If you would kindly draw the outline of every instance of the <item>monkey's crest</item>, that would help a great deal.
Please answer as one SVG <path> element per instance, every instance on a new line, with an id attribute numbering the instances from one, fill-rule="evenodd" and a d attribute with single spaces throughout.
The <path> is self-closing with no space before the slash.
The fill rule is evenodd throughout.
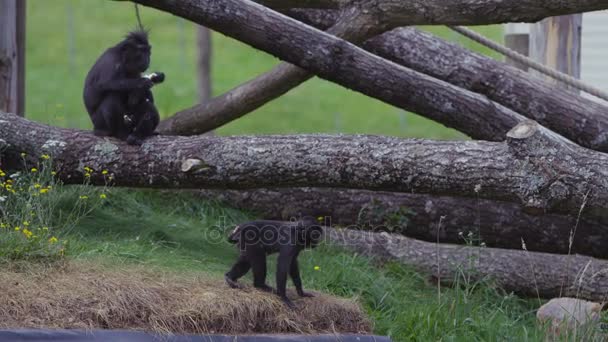
<path id="1" fill-rule="evenodd" d="M 130 41 L 134 42 L 138 44 L 148 44 L 149 31 L 144 29 L 137 29 L 128 33 L 126 37 L 125 38 Z"/>

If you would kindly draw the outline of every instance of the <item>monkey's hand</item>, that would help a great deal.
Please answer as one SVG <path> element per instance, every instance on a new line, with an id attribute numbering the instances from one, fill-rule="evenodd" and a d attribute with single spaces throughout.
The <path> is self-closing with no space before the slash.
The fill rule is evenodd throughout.
<path id="1" fill-rule="evenodd" d="M 311 293 L 302 291 L 298 291 L 298 295 L 301 297 L 315 297 L 315 295 Z"/>
<path id="2" fill-rule="evenodd" d="M 150 79 L 146 77 L 142 77 L 138 79 L 137 88 L 138 89 L 149 89 L 153 87 L 154 86 L 154 82 Z"/>
<path id="3" fill-rule="evenodd" d="M 161 72 L 156 72 L 146 75 L 142 76 L 152 81 L 154 84 L 158 84 L 164 82 L 165 78 L 165 74 Z"/>

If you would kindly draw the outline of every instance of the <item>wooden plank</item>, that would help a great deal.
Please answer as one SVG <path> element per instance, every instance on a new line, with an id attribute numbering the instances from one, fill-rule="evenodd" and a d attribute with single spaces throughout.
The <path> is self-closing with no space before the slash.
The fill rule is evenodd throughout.
<path id="1" fill-rule="evenodd" d="M 529 56 L 529 24 L 521 23 L 509 23 L 505 25 L 505 34 L 504 36 L 505 46 L 526 56 Z M 505 62 L 516 67 L 525 71 L 528 71 L 529 68 L 524 64 L 515 61 L 505 56 Z"/>
<path id="2" fill-rule="evenodd" d="M 582 21 L 582 14 L 575 14 L 548 18 L 532 25 L 530 37 L 530 57 L 537 61 L 577 78 L 580 78 L 581 66 L 581 43 Z M 532 71 L 535 74 L 558 86 L 577 92 L 579 91 L 560 82 L 536 72 Z"/>

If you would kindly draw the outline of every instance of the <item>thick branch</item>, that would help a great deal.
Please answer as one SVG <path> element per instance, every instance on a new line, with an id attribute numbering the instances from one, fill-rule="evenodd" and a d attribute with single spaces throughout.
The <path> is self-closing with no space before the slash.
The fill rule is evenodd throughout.
<path id="1" fill-rule="evenodd" d="M 585 200 L 585 209 L 597 215 L 606 215 L 608 204 L 608 155 L 581 148 L 532 122 L 527 122 L 517 126 L 509 134 L 507 143 L 409 140 L 375 136 L 335 136 L 323 135 L 231 137 L 156 137 L 148 139 L 141 148 L 125 145 L 114 140 L 94 137 L 90 133 L 49 127 L 7 114 L 0 114 L 0 136 L 8 146 L 4 153 L 4 161 L 14 166 L 23 151 L 35 157 L 48 150 L 55 156 L 62 179 L 70 183 L 83 181 L 82 166 L 87 165 L 97 170 L 108 169 L 114 172 L 117 185 L 178 188 L 238 188 L 304 186 L 335 187 L 465 196 L 521 202 L 529 209 L 539 211 L 555 211 L 577 214 Z M 90 180 L 96 185 L 105 181 L 100 174 Z"/>
<path id="2" fill-rule="evenodd" d="M 472 280 L 490 279 L 505 290 L 532 297 L 552 298 L 562 296 L 568 296 L 601 302 L 605 302 L 608 292 L 608 261 L 577 255 L 561 255 L 501 249 L 448 245 L 423 242 L 397 235 L 347 230 L 339 230 L 327 229 L 329 239 L 335 244 L 364 254 L 391 260 L 398 260 L 432 276 L 444 283 L 451 283 L 458 279 L 463 282 L 463 275 Z"/>
<path id="3" fill-rule="evenodd" d="M 307 71 L 291 64 L 283 62 L 268 72 L 232 89 L 225 93 L 208 101 L 177 113 L 173 116 L 161 122 L 157 130 L 162 134 L 174 134 L 191 135 L 203 133 L 219 127 L 246 114 L 279 97 L 314 76 Z M 338 21 L 328 29 L 328 33 L 341 37 L 349 41 L 360 42 L 379 33 L 378 28 L 373 27 L 367 15 L 362 13 L 358 9 L 343 10 Z"/>
<path id="4" fill-rule="evenodd" d="M 316 73 L 322 77 L 408 110 L 414 111 L 479 139 L 500 140 L 508 129 L 521 121 L 521 116 L 488 100 L 483 96 L 470 92 L 387 61 L 340 39 L 320 31 L 248 1 L 239 2 L 238 6 L 231 1 L 222 1 L 197 2 L 192 0 L 169 4 L 164 1 L 141 0 L 140 3 L 154 6 L 203 24 L 274 54 L 285 60 Z"/>
<path id="5" fill-rule="evenodd" d="M 485 95 L 490 99 L 546 126 L 583 146 L 602 151 L 608 151 L 608 106 L 557 87 L 508 65 L 443 40 L 428 33 L 412 28 L 399 28 L 376 37 L 365 42 L 364 47 L 371 52 L 407 67 L 466 89 Z"/>
<path id="6" fill-rule="evenodd" d="M 204 190 L 200 193 L 204 198 L 221 201 L 236 208 L 255 212 L 265 219 L 288 220 L 302 216 L 325 217 L 325 225 L 337 225 L 375 231 L 379 230 L 400 233 L 406 236 L 430 242 L 455 243 L 464 243 L 469 231 L 475 235 L 471 240 L 485 242 L 487 246 L 511 249 L 520 249 L 524 240 L 528 250 L 566 254 L 570 252 L 608 259 L 608 231 L 605 225 L 597 222 L 583 213 L 581 217 L 550 214 L 540 215 L 531 215 L 522 211 L 519 205 L 511 203 L 472 198 L 450 197 L 345 189 L 303 188 L 289 189 L 273 188 L 248 190 Z M 570 250 L 569 245 L 570 235 L 575 231 Z"/>

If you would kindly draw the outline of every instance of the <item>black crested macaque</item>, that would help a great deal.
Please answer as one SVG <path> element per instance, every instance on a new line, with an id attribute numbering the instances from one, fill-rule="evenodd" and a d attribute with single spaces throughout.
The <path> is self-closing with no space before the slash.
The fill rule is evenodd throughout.
<path id="1" fill-rule="evenodd" d="M 106 50 L 97 60 L 87 75 L 85 82 L 83 94 L 85 106 L 91 118 L 94 128 L 94 134 L 98 136 L 112 136 L 126 141 L 132 145 L 141 145 L 144 139 L 152 135 L 159 122 L 159 115 L 155 105 L 151 90 L 154 84 L 164 81 L 164 74 L 156 73 L 149 76 L 141 76 L 149 68 L 151 53 L 151 47 L 148 40 L 148 33 L 142 30 L 138 30 L 129 33 L 126 38 L 116 45 Z"/>
<path id="2" fill-rule="evenodd" d="M 289 308 L 295 307 L 286 294 L 287 274 L 291 277 L 298 295 L 302 297 L 312 297 L 313 295 L 303 291 L 297 259 L 299 254 L 303 249 L 316 247 L 323 240 L 323 228 L 312 218 L 306 218 L 297 222 L 287 221 L 259 220 L 238 224 L 229 236 L 228 241 L 237 245 L 240 253 L 236 262 L 225 275 L 225 280 L 231 288 L 243 288 L 237 280 L 248 272 L 251 267 L 254 280 L 254 287 L 264 291 L 276 293 Z M 276 291 L 266 284 L 266 256 L 273 253 L 278 253 L 276 277 Z"/>

